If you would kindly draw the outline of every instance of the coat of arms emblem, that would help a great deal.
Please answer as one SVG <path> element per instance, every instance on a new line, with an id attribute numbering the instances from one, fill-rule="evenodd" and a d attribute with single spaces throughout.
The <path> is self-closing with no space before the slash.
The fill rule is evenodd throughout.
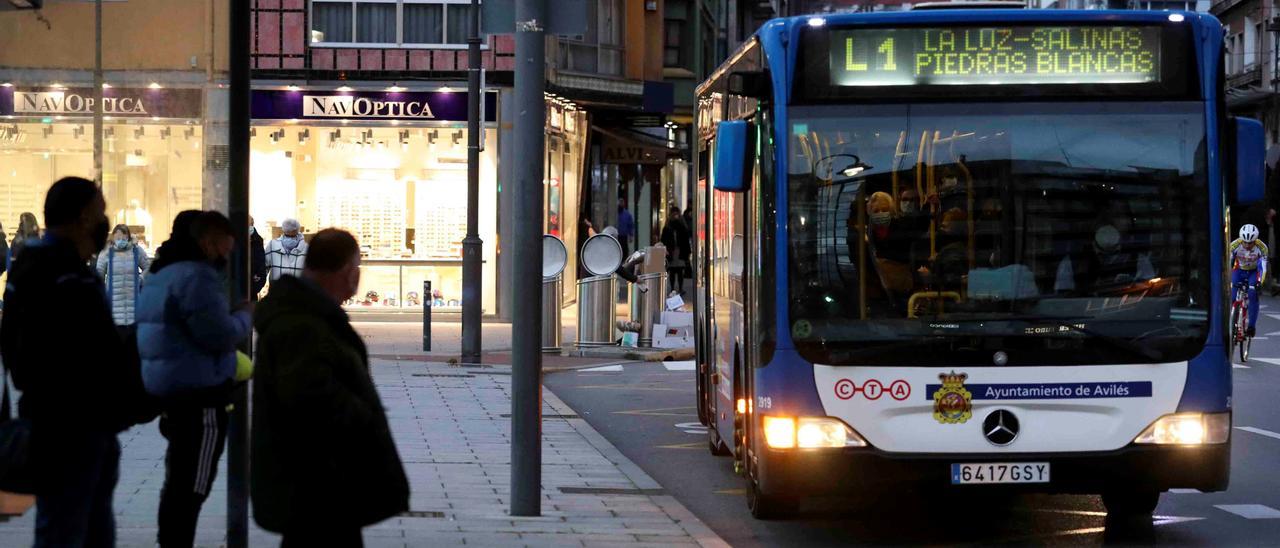
<path id="1" fill-rule="evenodd" d="M 967 374 L 952 372 L 938 374 L 942 384 L 933 394 L 934 404 L 934 417 L 940 424 L 958 424 L 967 422 L 972 416 L 972 394 L 965 388 L 963 383 L 967 378 Z"/>

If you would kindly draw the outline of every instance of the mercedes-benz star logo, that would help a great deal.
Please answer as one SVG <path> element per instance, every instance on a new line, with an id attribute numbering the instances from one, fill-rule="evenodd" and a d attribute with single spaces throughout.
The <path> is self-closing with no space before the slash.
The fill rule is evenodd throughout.
<path id="1" fill-rule="evenodd" d="M 1014 414 L 1006 410 L 1001 409 L 990 413 L 983 422 L 983 429 L 984 437 L 991 443 L 998 446 L 1006 446 L 1013 442 L 1019 434 L 1019 423 Z"/>

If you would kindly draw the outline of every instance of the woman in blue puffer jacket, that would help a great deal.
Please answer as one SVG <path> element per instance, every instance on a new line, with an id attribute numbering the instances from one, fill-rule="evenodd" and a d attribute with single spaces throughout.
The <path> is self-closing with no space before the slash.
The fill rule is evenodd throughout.
<path id="1" fill-rule="evenodd" d="M 225 443 L 230 393 L 234 387 L 237 357 L 236 345 L 247 338 L 251 329 L 251 308 L 243 305 L 233 310 L 227 297 L 226 269 L 235 241 L 235 231 L 227 218 L 218 212 L 182 211 L 175 220 L 173 234 L 160 248 L 138 302 L 138 347 L 142 363 L 142 378 L 147 391 L 161 401 L 160 431 L 168 441 L 165 482 L 160 495 L 158 543 L 162 546 L 192 546 L 200 509 L 209 493 Z"/>
<path id="2" fill-rule="evenodd" d="M 119 327 L 132 326 L 136 320 L 135 312 L 138 293 L 141 288 L 143 277 L 150 265 L 150 257 L 133 241 L 128 227 L 122 224 L 115 227 L 107 248 L 98 255 L 96 270 L 104 280 L 115 324 Z"/>

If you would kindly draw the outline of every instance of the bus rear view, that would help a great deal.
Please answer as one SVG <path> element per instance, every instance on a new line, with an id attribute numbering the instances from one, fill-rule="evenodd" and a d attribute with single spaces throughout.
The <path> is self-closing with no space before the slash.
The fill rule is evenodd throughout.
<path id="1" fill-rule="evenodd" d="M 1150 514 L 1161 492 L 1173 488 L 1226 489 L 1230 462 L 1231 368 L 1224 343 L 1226 207 L 1250 199 L 1260 189 L 1261 135 L 1256 123 L 1227 118 L 1223 101 L 1221 28 L 1213 18 L 1189 13 L 985 11 L 975 10 L 836 16 L 770 23 L 734 61 L 700 89 L 710 109 L 721 92 L 722 111 L 699 118 L 718 122 L 704 144 L 712 182 L 702 199 L 703 282 L 742 290 L 712 291 L 704 302 L 700 410 L 713 429 L 713 449 L 730 446 L 749 482 L 751 507 L 759 518 L 784 513 L 804 497 L 910 484 L 945 490 L 1012 490 L 1100 494 L 1112 514 Z M 747 125 L 746 154 L 720 149 L 736 121 Z M 756 164 L 738 177 L 722 163 Z M 759 69 L 734 68 L 757 54 Z M 754 92 L 755 111 L 741 105 Z"/>

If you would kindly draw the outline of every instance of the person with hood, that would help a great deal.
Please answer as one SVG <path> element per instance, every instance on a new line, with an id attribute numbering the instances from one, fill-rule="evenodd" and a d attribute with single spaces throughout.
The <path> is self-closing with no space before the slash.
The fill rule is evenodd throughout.
<path id="1" fill-rule="evenodd" d="M 301 276 L 303 271 L 308 250 L 308 244 L 300 234 L 300 223 L 295 219 L 285 219 L 281 225 L 283 232 L 282 236 L 270 242 L 266 251 L 266 260 L 270 275 L 270 281 L 273 283 L 285 275 L 295 276 Z"/>
<path id="2" fill-rule="evenodd" d="M 283 533 L 283 546 L 362 546 L 361 528 L 398 515 L 408 508 L 409 487 L 384 410 L 370 375 L 367 349 L 339 304 L 355 296 L 360 278 L 360 252 L 356 239 L 344 230 L 326 229 L 315 234 L 302 277 L 282 277 L 256 309 L 255 324 L 259 337 L 253 391 L 251 446 L 251 494 L 256 522 L 266 530 Z"/>
<path id="3" fill-rule="evenodd" d="M 247 303 L 233 310 L 227 298 L 226 271 L 234 244 L 234 228 L 222 213 L 210 212 L 184 212 L 176 218 L 172 235 L 161 247 L 139 300 L 137 338 L 142 364 L 142 376 L 147 392 L 159 400 L 161 407 L 160 431 L 167 441 L 165 481 L 161 491 L 158 520 L 158 543 L 163 547 L 193 545 L 199 512 L 214 482 L 218 461 L 224 448 L 228 418 L 227 407 L 235 381 L 238 343 L 246 339 L 251 330 L 251 308 Z"/>
<path id="4" fill-rule="evenodd" d="M 99 275 L 103 277 L 115 324 L 119 327 L 127 327 L 135 324 L 135 312 L 137 297 L 141 288 L 143 276 L 149 267 L 151 261 L 145 252 L 132 240 L 129 228 L 122 224 L 114 228 L 108 247 L 97 255 L 96 269 Z"/>
<path id="5" fill-rule="evenodd" d="M 116 435 L 129 426 L 130 366 L 124 345 L 115 328 L 101 282 L 87 263 L 92 255 L 105 246 L 109 228 L 104 197 L 95 182 L 70 176 L 53 184 L 46 196 L 43 214 L 50 228 L 44 240 L 26 242 L 21 261 L 14 262 L 3 298 L 7 306 L 0 324 L 0 357 L 21 393 L 19 415 L 30 422 L 31 441 L 28 457 L 33 466 L 32 489 L 36 499 L 34 546 L 112 546 L 115 542 L 113 494 L 119 475 L 120 446 Z"/>

